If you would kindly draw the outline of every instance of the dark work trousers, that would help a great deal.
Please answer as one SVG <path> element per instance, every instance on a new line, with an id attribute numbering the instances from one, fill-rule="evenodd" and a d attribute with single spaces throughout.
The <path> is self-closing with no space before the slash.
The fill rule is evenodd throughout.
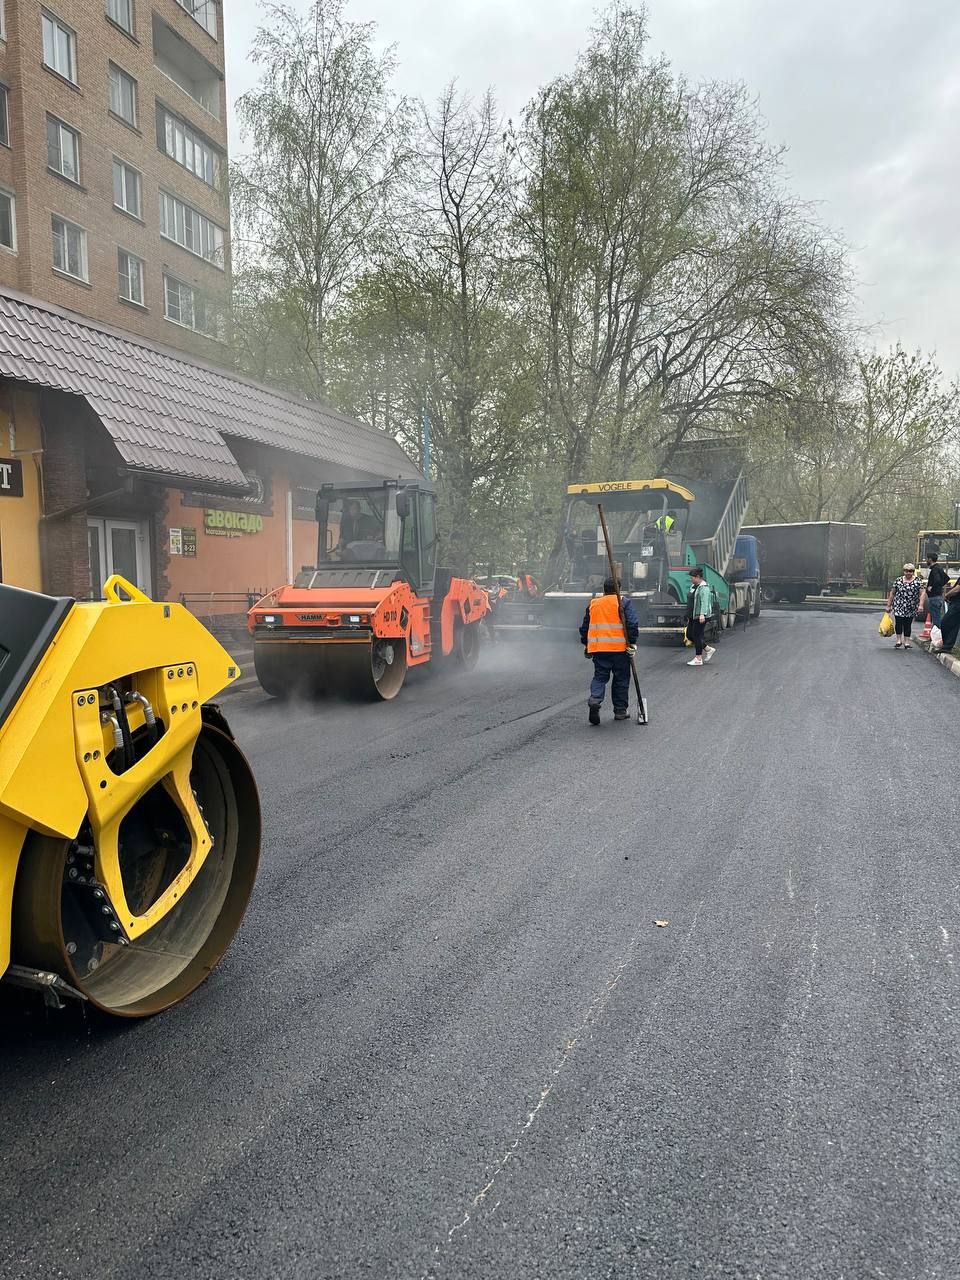
<path id="1" fill-rule="evenodd" d="M 593 653 L 594 675 L 591 683 L 589 705 L 601 706 L 607 684 L 612 674 L 612 702 L 615 711 L 626 711 L 628 707 L 630 680 L 630 669 L 629 656 L 624 652 Z"/>
<path id="2" fill-rule="evenodd" d="M 704 637 L 706 622 L 700 622 L 696 616 L 690 622 L 688 628 L 689 636 L 695 646 L 697 656 L 702 656 L 704 649 Z"/>
<path id="3" fill-rule="evenodd" d="M 911 637 L 911 632 L 913 619 L 912 615 L 906 617 L 895 615 L 894 619 L 895 623 L 895 632 L 897 636 Z"/>
<path id="4" fill-rule="evenodd" d="M 955 645 L 960 634 L 960 597 L 955 597 L 947 602 L 948 607 L 940 622 L 943 639 L 943 649 L 949 652 Z"/>

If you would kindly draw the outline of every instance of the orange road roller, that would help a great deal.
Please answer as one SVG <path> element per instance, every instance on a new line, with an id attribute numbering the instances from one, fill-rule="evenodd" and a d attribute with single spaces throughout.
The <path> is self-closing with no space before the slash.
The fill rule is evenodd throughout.
<path id="1" fill-rule="evenodd" d="M 422 486 L 389 482 L 376 486 L 322 487 L 317 496 L 317 566 L 303 568 L 292 585 L 282 586 L 259 601 L 248 613 L 257 676 L 266 693 L 279 697 L 324 695 L 389 700 L 399 693 L 409 668 L 439 661 L 474 667 L 480 650 L 480 624 L 490 605 L 481 586 L 437 567 L 436 499 L 433 492 Z"/>

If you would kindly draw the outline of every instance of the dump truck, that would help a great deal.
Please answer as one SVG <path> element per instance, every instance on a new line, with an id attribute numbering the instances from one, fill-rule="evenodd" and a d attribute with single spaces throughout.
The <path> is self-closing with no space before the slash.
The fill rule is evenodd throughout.
<path id="1" fill-rule="evenodd" d="M 864 524 L 822 521 L 818 522 L 776 523 L 745 527 L 744 532 L 753 535 L 758 542 L 764 597 L 769 603 L 783 599 L 798 604 L 808 595 L 827 593 L 839 595 L 863 585 L 866 529 Z"/>
<path id="2" fill-rule="evenodd" d="M 632 599 L 638 615 L 641 635 L 684 638 L 691 567 L 699 563 L 715 593 L 716 608 L 707 630 L 713 638 L 740 617 L 755 616 L 760 612 L 761 598 L 755 541 L 740 534 L 748 499 L 741 442 L 717 439 L 691 442 L 678 449 L 663 476 L 651 479 L 581 483 L 568 486 L 564 518 L 563 548 L 558 565 L 558 580 L 544 595 L 540 619 L 545 629 L 569 634 L 578 625 L 589 599 L 601 590 L 607 567 L 596 506 L 603 505 L 624 595 Z"/>
<path id="3" fill-rule="evenodd" d="M 0 585 L 0 974 L 4 982 L 40 992 L 55 1007 L 71 999 L 120 1017 L 148 1016 L 176 1003 L 200 984 L 225 953 L 244 915 L 253 886 L 260 852 L 260 808 L 254 777 L 219 707 L 208 700 L 239 677 L 239 669 L 219 643 L 179 604 L 157 603 L 116 575 L 104 584 L 105 602 L 83 603 Z"/>
<path id="4" fill-rule="evenodd" d="M 381 485 L 321 486 L 316 499 L 317 537 L 316 565 L 303 567 L 293 583 L 271 591 L 248 611 L 248 626 L 253 638 L 255 670 L 263 690 L 276 697 L 329 695 L 388 701 L 399 693 L 409 668 L 446 662 L 468 669 L 477 663 L 481 638 L 480 623 L 490 608 L 487 594 L 478 584 L 437 566 L 436 495 L 428 485 L 385 482 Z"/>

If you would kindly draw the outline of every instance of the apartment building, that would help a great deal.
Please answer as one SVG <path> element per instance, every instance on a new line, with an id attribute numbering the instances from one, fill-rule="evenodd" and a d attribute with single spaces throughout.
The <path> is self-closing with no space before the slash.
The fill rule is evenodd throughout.
<path id="1" fill-rule="evenodd" d="M 217 363 L 227 363 L 226 316 L 230 277 L 229 223 L 226 190 L 226 109 L 222 15 L 217 0 L 0 0 L 0 285 Z"/>

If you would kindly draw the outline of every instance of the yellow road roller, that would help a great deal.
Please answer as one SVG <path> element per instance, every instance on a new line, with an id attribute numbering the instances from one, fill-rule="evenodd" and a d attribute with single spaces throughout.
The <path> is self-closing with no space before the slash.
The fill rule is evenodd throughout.
<path id="1" fill-rule="evenodd" d="M 0 585 L 0 973 L 4 982 L 37 989 L 55 1006 L 71 998 L 120 1017 L 147 1016 L 173 1005 L 194 990 L 222 957 L 241 923 L 254 883 L 260 851 L 260 806 L 254 777 L 219 708 L 208 700 L 236 679 L 240 671 L 214 637 L 180 605 L 153 601 L 117 575 L 104 584 L 105 602 L 84 604 Z"/>

